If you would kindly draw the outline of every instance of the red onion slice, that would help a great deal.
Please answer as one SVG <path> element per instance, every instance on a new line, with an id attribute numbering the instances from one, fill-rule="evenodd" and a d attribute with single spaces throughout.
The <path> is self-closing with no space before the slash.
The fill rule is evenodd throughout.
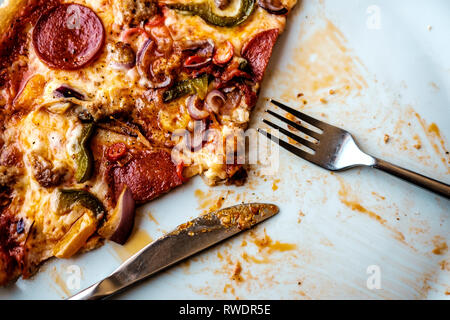
<path id="1" fill-rule="evenodd" d="M 198 68 L 201 68 L 207 66 L 212 60 L 212 58 L 205 58 L 198 56 L 192 56 L 187 59 L 186 60 L 183 66 L 186 68 L 194 69 Z M 194 61 L 199 60 L 199 62 L 195 63 L 191 63 L 191 61 Z M 199 57 L 198 58 L 198 59 L 195 58 Z"/>
<path id="2" fill-rule="evenodd" d="M 56 89 L 55 89 L 54 93 L 53 93 L 55 97 L 60 98 L 74 98 L 80 100 L 85 100 L 85 96 L 84 95 L 73 88 L 67 85 L 61 85 L 61 86 Z"/>
<path id="3" fill-rule="evenodd" d="M 126 63 L 115 62 L 115 61 L 111 63 L 111 67 L 116 70 L 122 70 L 127 71 L 131 69 L 135 66 L 135 61 Z"/>
<path id="4" fill-rule="evenodd" d="M 288 11 L 279 0 L 258 0 L 258 5 L 269 12 L 270 13 L 277 15 L 282 15 L 287 13 Z"/>
<path id="5" fill-rule="evenodd" d="M 226 102 L 223 107 L 223 113 L 228 114 L 237 107 L 238 107 L 242 99 L 242 93 L 237 90 L 233 90 L 227 95 L 227 99 Z"/>
<path id="6" fill-rule="evenodd" d="M 143 45 L 141 49 L 138 51 L 136 61 L 139 73 L 143 76 L 147 76 L 147 72 L 150 65 L 150 54 L 153 49 L 154 49 L 154 45 L 155 45 L 152 39 L 148 39 Z"/>
<path id="7" fill-rule="evenodd" d="M 110 216 L 103 226 L 99 229 L 98 233 L 103 237 L 110 240 L 122 245 L 126 242 L 133 228 L 135 215 L 135 202 L 133 198 L 132 194 L 129 188 L 125 187 L 118 199 L 117 204 Z"/>
<path id="8" fill-rule="evenodd" d="M 154 40 L 148 39 L 140 50 L 137 55 L 137 66 L 140 76 L 146 80 L 145 83 L 149 88 L 154 89 L 164 88 L 168 86 L 172 83 L 173 78 L 169 75 L 165 74 L 163 80 L 156 80 L 158 75 L 154 75 L 152 65 L 154 61 L 152 53 L 155 49 L 155 45 Z M 149 77 L 149 72 L 151 76 L 151 80 Z"/>
<path id="9" fill-rule="evenodd" d="M 205 109 L 216 114 L 218 114 L 221 107 L 225 104 L 226 100 L 226 96 L 220 91 L 215 89 L 208 93 L 205 100 Z"/>
<path id="10" fill-rule="evenodd" d="M 215 46 L 214 42 L 210 39 L 206 39 L 208 40 L 188 41 L 184 43 L 183 51 L 192 51 L 196 53 L 194 54 L 204 57 L 212 57 L 212 56 L 214 52 Z"/>
<path id="11" fill-rule="evenodd" d="M 202 110 L 197 106 L 201 101 L 198 97 L 197 95 L 193 95 L 188 98 L 187 103 L 187 107 L 189 114 L 193 120 L 201 120 L 206 118 L 209 116 L 209 112 L 206 110 Z"/>

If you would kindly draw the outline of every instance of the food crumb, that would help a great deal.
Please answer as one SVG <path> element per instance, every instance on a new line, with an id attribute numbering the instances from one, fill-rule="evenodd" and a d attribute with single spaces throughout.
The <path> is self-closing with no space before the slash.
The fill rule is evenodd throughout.
<path id="1" fill-rule="evenodd" d="M 297 98 L 299 98 L 305 95 L 302 93 L 298 93 L 297 96 Z"/>
<path id="2" fill-rule="evenodd" d="M 303 100 L 303 104 L 306 105 L 308 103 L 307 100 Z"/>
<path id="3" fill-rule="evenodd" d="M 239 281 L 243 281 L 243 279 L 241 275 L 242 269 L 241 263 L 238 261 L 237 261 L 234 267 L 233 272 L 231 279 L 234 280 Z"/>
<path id="4" fill-rule="evenodd" d="M 302 211 L 301 209 L 298 214 L 298 218 L 297 222 L 300 223 L 302 222 L 302 218 L 306 216 L 305 215 Z"/>
<path id="5" fill-rule="evenodd" d="M 444 260 L 439 263 L 440 265 L 441 270 L 446 271 L 450 271 L 450 261 L 448 262 L 445 260 Z"/>
<path id="6" fill-rule="evenodd" d="M 328 101 L 324 98 L 320 98 L 320 102 L 324 104 L 328 103 L 326 102 Z"/>
<path id="7" fill-rule="evenodd" d="M 446 242 L 442 241 L 441 237 L 436 237 L 433 243 L 435 247 L 432 251 L 434 255 L 443 255 L 448 249 Z"/>
<path id="8" fill-rule="evenodd" d="M 384 143 L 388 143 L 390 139 L 390 136 L 387 134 L 385 134 L 384 137 Z"/>
<path id="9" fill-rule="evenodd" d="M 337 92 L 335 90 L 331 89 L 330 88 L 329 93 L 331 95 L 333 95 Z"/>
<path id="10" fill-rule="evenodd" d="M 273 181 L 272 190 L 274 191 L 278 190 L 278 185 L 277 185 L 280 181 L 280 179 L 277 179 Z"/>
<path id="11" fill-rule="evenodd" d="M 428 25 L 427 28 L 428 31 L 431 31 L 432 30 L 432 26 L 430 25 Z"/>
<path id="12" fill-rule="evenodd" d="M 419 135 L 415 135 L 413 138 L 416 142 L 417 143 L 413 145 L 414 148 L 418 150 L 421 149 L 422 145 L 419 137 L 417 136 Z"/>

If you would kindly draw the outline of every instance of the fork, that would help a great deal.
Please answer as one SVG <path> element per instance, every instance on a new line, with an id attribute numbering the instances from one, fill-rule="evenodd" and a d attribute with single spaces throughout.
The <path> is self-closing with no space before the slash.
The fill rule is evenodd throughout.
<path id="1" fill-rule="evenodd" d="M 331 125 L 300 112 L 275 100 L 269 100 L 275 105 L 300 120 L 298 123 L 270 110 L 266 110 L 267 113 L 288 125 L 288 130 L 281 127 L 270 121 L 263 119 L 264 123 L 270 126 L 286 136 L 294 140 L 310 150 L 306 151 L 299 148 L 259 128 L 258 132 L 262 134 L 285 149 L 298 156 L 321 167 L 331 171 L 340 171 L 359 166 L 366 166 L 378 169 L 405 180 L 450 199 L 450 185 L 444 183 L 392 164 L 388 162 L 374 157 L 362 151 L 358 146 L 350 133 L 340 128 Z M 293 133 L 291 127 L 316 140 L 315 142 L 305 139 Z M 302 122 L 319 130 L 316 131 L 304 126 Z"/>

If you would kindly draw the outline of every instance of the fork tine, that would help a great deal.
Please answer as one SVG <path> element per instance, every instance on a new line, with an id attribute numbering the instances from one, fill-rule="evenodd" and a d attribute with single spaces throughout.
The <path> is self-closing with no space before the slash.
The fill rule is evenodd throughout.
<path id="1" fill-rule="evenodd" d="M 309 129 L 300 125 L 299 124 L 284 117 L 270 110 L 266 110 L 266 112 L 273 116 L 289 125 L 311 137 L 315 138 L 316 140 L 320 140 L 320 137 L 322 135 Z"/>
<path id="2" fill-rule="evenodd" d="M 313 162 L 313 155 L 302 150 L 284 141 L 259 128 L 258 127 L 257 131 L 272 141 L 276 143 L 285 149 L 298 156 L 308 161 Z"/>
<path id="3" fill-rule="evenodd" d="M 262 121 L 275 129 L 279 130 L 281 133 L 287 136 L 301 144 L 309 148 L 314 151 L 316 149 L 317 145 L 318 144 L 312 143 L 312 142 L 302 138 L 283 128 L 265 119 Z"/>
<path id="4" fill-rule="evenodd" d="M 272 99 L 270 101 L 275 105 L 284 110 L 290 113 L 300 119 L 322 130 L 327 126 L 329 125 L 321 121 L 311 117 L 310 116 L 298 111 L 293 109 L 290 107 L 283 104 L 282 103 Z"/>

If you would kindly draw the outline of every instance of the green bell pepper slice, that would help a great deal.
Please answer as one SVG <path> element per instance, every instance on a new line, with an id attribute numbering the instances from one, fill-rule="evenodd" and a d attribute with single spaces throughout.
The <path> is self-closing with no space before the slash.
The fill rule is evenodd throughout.
<path id="1" fill-rule="evenodd" d="M 88 191 L 80 189 L 59 189 L 58 200 L 57 212 L 60 214 L 64 214 L 71 210 L 75 204 L 79 204 L 88 209 L 92 211 L 97 218 L 100 219 L 106 216 L 106 210 L 104 206 L 100 200 Z"/>
<path id="2" fill-rule="evenodd" d="M 193 79 L 189 79 L 177 82 L 174 86 L 163 93 L 163 102 L 169 102 L 173 100 L 177 99 L 183 96 L 188 95 L 197 94 L 202 101 L 206 96 L 208 88 L 208 75 L 204 73 L 201 77 Z"/>
<path id="3" fill-rule="evenodd" d="M 95 129 L 95 125 L 92 121 L 91 123 L 83 123 L 82 131 L 78 141 L 78 149 L 75 158 L 76 164 L 77 166 L 75 174 L 75 178 L 78 183 L 82 183 L 87 181 L 91 177 L 93 169 L 93 157 L 89 147 L 89 141 Z"/>
<path id="4" fill-rule="evenodd" d="M 178 3 L 168 4 L 169 8 L 187 12 L 196 15 L 200 17 L 208 23 L 215 26 L 224 27 L 232 27 L 237 26 L 246 21 L 253 11 L 255 6 L 255 0 L 241 0 L 240 6 L 238 12 L 233 16 L 222 16 L 217 14 L 213 12 L 213 8 L 210 2 L 207 0 L 201 3 L 190 3 L 184 4 Z"/>

